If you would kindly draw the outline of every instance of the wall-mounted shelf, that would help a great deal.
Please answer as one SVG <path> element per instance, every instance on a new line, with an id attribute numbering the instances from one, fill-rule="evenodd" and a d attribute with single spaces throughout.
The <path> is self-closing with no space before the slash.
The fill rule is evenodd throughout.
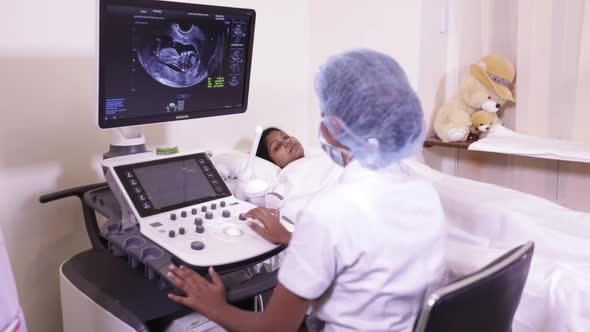
<path id="1" fill-rule="evenodd" d="M 468 149 L 469 145 L 474 142 L 476 141 L 474 140 L 470 140 L 462 142 L 445 142 L 441 141 L 438 137 L 434 136 L 430 136 L 432 137 L 427 138 L 424 143 L 423 145 L 427 148 L 435 146 L 449 147 L 453 148 L 464 149 Z"/>

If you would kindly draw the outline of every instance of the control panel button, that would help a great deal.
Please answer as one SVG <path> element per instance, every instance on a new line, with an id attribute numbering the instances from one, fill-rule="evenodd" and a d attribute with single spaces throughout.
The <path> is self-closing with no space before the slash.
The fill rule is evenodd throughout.
<path id="1" fill-rule="evenodd" d="M 220 203 L 220 207 L 225 207 L 226 206 L 226 202 L 225 201 L 221 201 Z"/>
<path id="2" fill-rule="evenodd" d="M 240 213 L 239 216 L 239 220 L 245 221 L 247 219 L 243 213 Z"/>
<path id="3" fill-rule="evenodd" d="M 218 185 L 220 183 L 218 181 L 214 179 L 214 180 L 211 181 L 211 184 L 214 186 Z"/>
<path id="4" fill-rule="evenodd" d="M 238 237 L 243 235 L 244 233 L 242 230 L 236 227 L 228 227 L 223 230 L 224 234 L 225 234 L 231 237 Z"/>
<path id="5" fill-rule="evenodd" d="M 134 193 L 139 194 L 141 194 L 143 191 L 141 187 L 137 186 L 133 187 L 133 189 Z"/>
<path id="6" fill-rule="evenodd" d="M 138 181 L 135 179 L 130 179 L 129 182 L 130 184 L 134 186 L 134 185 L 138 185 Z"/>
<path id="7" fill-rule="evenodd" d="M 177 217 L 175 213 L 171 213 L 170 217 L 170 221 L 171 220 L 173 221 L 177 219 Z"/>
<path id="8" fill-rule="evenodd" d="M 209 220 L 212 219 L 213 219 L 213 213 L 211 212 L 206 212 L 205 217 L 205 218 Z"/>
<path id="9" fill-rule="evenodd" d="M 229 218 L 230 216 L 230 211 L 226 210 L 225 209 L 222 213 L 222 216 L 225 218 Z"/>
<path id="10" fill-rule="evenodd" d="M 199 217 L 197 217 L 196 219 L 195 217 L 194 224 L 198 226 L 198 225 L 202 225 L 203 223 L 203 219 Z"/>
<path id="11" fill-rule="evenodd" d="M 207 172 L 211 170 L 210 169 L 208 166 L 204 166 L 202 167 L 203 171 Z"/>
<path id="12" fill-rule="evenodd" d="M 191 248 L 194 250 L 200 250 L 204 249 L 205 246 L 203 242 L 199 241 L 195 241 L 191 243 Z"/>
<path id="13" fill-rule="evenodd" d="M 154 222 L 149 224 L 153 227 L 159 227 L 163 225 L 162 223 L 158 222 Z"/>
<path id="14" fill-rule="evenodd" d="M 140 201 L 146 201 L 146 199 L 147 199 L 145 195 L 141 194 L 137 196 Z"/>
<path id="15" fill-rule="evenodd" d="M 218 206 L 214 203 L 212 203 L 211 206 L 211 210 L 215 210 L 217 207 Z"/>
<path id="16" fill-rule="evenodd" d="M 134 175 L 131 171 L 127 171 L 124 173 L 127 178 L 133 178 L 134 176 Z"/>
<path id="17" fill-rule="evenodd" d="M 203 225 L 197 225 L 196 228 L 196 232 L 198 233 L 202 233 L 206 230 L 205 229 Z"/>
<path id="18" fill-rule="evenodd" d="M 202 212 L 206 212 L 207 211 L 207 207 L 206 206 L 202 206 L 201 209 Z"/>
<path id="19" fill-rule="evenodd" d="M 186 218 L 187 214 L 187 212 L 186 211 L 182 211 L 181 213 L 181 217 Z"/>
<path id="20" fill-rule="evenodd" d="M 207 172 L 206 174 L 208 178 L 214 178 L 214 174 L 211 172 Z"/>
<path id="21" fill-rule="evenodd" d="M 215 188 L 216 192 L 221 193 L 223 190 L 224 189 L 220 186 L 216 186 Z"/>
<path id="22" fill-rule="evenodd" d="M 196 208 L 192 208 L 191 212 L 193 214 L 191 215 L 196 215 L 198 210 Z"/>
<path id="23" fill-rule="evenodd" d="M 144 202 L 143 201 L 142 206 L 144 209 L 149 209 L 151 208 L 151 204 L 148 202 Z"/>
<path id="24" fill-rule="evenodd" d="M 201 165 L 206 165 L 206 161 L 203 159 L 198 159 L 198 163 Z"/>
<path id="25" fill-rule="evenodd" d="M 169 235 L 170 238 L 174 238 L 175 236 L 175 232 L 174 230 L 170 230 L 168 235 Z"/>
<path id="26" fill-rule="evenodd" d="M 182 227 L 178 229 L 180 230 L 178 231 L 180 235 L 184 235 L 185 233 L 185 228 Z"/>

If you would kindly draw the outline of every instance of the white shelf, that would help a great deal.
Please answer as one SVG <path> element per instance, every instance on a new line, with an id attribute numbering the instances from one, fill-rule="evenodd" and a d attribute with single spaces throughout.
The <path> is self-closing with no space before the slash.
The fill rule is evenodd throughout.
<path id="1" fill-rule="evenodd" d="M 502 126 L 497 126 L 491 134 L 487 137 L 477 141 L 457 142 L 451 143 L 443 142 L 438 138 L 433 136 L 425 140 L 424 145 L 427 148 L 435 146 L 449 147 L 474 151 L 496 153 L 546 159 L 586 163 L 590 163 L 590 144 L 586 144 L 572 141 L 545 138 L 526 135 L 514 132 Z"/>

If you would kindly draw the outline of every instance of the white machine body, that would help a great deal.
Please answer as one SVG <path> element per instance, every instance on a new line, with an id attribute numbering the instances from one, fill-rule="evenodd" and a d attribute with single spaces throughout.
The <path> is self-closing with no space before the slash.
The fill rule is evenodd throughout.
<path id="1" fill-rule="evenodd" d="M 123 213 L 130 213 L 129 217 L 138 223 L 142 234 L 186 263 L 195 266 L 203 267 L 224 265 L 246 261 L 268 253 L 278 247 L 253 232 L 247 224 L 248 220 L 242 214 L 257 206 L 238 199 L 233 196 L 217 172 L 213 164 L 204 152 L 191 152 L 168 155 L 157 155 L 155 151 L 103 160 L 102 164 L 107 170 L 106 177 L 113 192 L 121 204 Z M 169 193 L 165 192 L 170 187 Z"/>

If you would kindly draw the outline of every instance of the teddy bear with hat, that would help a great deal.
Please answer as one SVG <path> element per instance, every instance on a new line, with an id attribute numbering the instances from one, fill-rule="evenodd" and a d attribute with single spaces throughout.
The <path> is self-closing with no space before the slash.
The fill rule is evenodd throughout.
<path id="1" fill-rule="evenodd" d="M 491 116 L 490 127 L 500 121 L 496 113 L 508 102 L 515 102 L 512 89 L 516 73 L 514 66 L 508 59 L 499 55 L 492 55 L 482 58 L 480 62 L 470 66 L 470 74 L 462 84 L 458 93 L 447 103 L 438 109 L 434 123 L 434 130 L 437 136 L 444 142 L 459 142 L 467 140 L 473 123 L 471 117 L 477 111 L 489 112 Z"/>

